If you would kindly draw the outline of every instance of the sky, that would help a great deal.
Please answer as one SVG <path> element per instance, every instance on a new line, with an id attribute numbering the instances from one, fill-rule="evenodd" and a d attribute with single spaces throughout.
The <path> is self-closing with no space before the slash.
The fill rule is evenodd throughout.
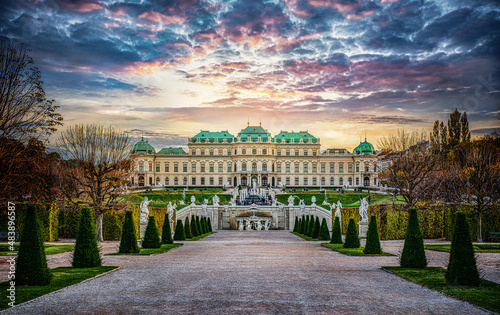
<path id="1" fill-rule="evenodd" d="M 90 123 L 110 125 L 127 132 L 135 142 L 143 136 L 157 148 L 187 145 L 187 139 L 202 130 L 218 131 L 227 130 L 234 135 L 249 124 L 262 126 L 274 135 L 282 131 L 307 131 L 319 138 L 323 148 L 346 148 L 351 152 L 364 136 L 377 147 L 377 139 L 401 128 L 431 130 L 434 120 L 446 121 L 453 110 L 467 111 L 471 132 L 477 135 L 487 133 L 500 126 L 500 3 L 495 1 L 399 0 L 281 0 L 200 1 L 194 0 L 152 1 L 128 0 L 124 1 L 0 0 L 0 38 L 17 40 L 27 44 L 37 67 L 41 70 L 47 98 L 55 100 L 64 119 L 62 130 L 71 124 Z M 50 138 L 52 143 L 58 137 L 57 133 Z"/>

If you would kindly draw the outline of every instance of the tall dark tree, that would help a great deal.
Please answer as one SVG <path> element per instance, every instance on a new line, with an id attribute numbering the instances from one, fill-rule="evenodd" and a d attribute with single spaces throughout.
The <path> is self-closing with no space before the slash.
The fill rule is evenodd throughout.
<path id="1" fill-rule="evenodd" d="M 341 228 L 340 219 L 339 217 L 335 217 L 334 224 L 332 230 L 332 237 L 330 243 L 335 244 L 341 244 L 343 243 L 342 239 Z"/>
<path id="2" fill-rule="evenodd" d="M 404 268 L 425 268 L 427 265 L 427 261 L 424 248 L 423 239 L 418 219 L 417 210 L 413 208 L 410 211 L 403 249 L 400 259 L 400 266 Z"/>
<path id="3" fill-rule="evenodd" d="M 119 247 L 119 253 L 139 253 L 139 245 L 138 247 L 136 232 L 132 211 L 127 211 L 125 217 L 122 230 L 121 239 Z"/>
<path id="4" fill-rule="evenodd" d="M 165 244 L 172 244 L 173 242 L 170 224 L 170 221 L 168 213 L 165 213 L 164 223 L 162 229 L 162 243 Z"/>
<path id="5" fill-rule="evenodd" d="M 211 221 L 210 217 L 208 217 L 207 222 L 208 231 L 209 233 L 213 232 L 212 227 Z"/>
<path id="6" fill-rule="evenodd" d="M 376 217 L 375 215 L 372 215 L 370 219 L 369 225 L 368 227 L 366 243 L 364 250 L 364 254 L 381 254 L 382 250 L 380 244 L 380 240 L 377 222 Z"/>
<path id="7" fill-rule="evenodd" d="M 299 217 L 295 216 L 294 226 L 293 228 L 293 232 L 297 232 L 298 231 L 298 227 L 299 221 L 298 223 L 298 218 Z"/>
<path id="8" fill-rule="evenodd" d="M 83 207 L 80 212 L 80 216 L 79 221 L 76 239 L 75 248 L 73 255 L 72 266 L 76 268 L 99 267 L 102 263 L 100 249 L 96 238 L 97 234 L 93 213 L 91 208 L 87 207 Z"/>
<path id="9" fill-rule="evenodd" d="M 141 244 L 143 248 L 160 248 L 161 246 L 161 241 L 157 225 L 154 216 L 149 216 L 148 224 L 147 224 L 143 240 Z"/>
<path id="10" fill-rule="evenodd" d="M 349 221 L 346 233 L 346 237 L 344 245 L 344 248 L 359 248 L 360 246 L 360 242 L 358 234 L 358 231 L 356 227 L 356 224 L 353 218 L 350 218 Z"/>
<path id="11" fill-rule="evenodd" d="M 468 121 L 466 112 L 464 112 L 460 119 L 461 129 L 461 134 L 460 139 L 461 143 L 466 143 L 470 141 L 470 134 Z"/>
<path id="12" fill-rule="evenodd" d="M 452 148 L 456 147 L 460 142 L 461 134 L 461 127 L 460 120 L 461 114 L 456 108 L 454 112 L 450 114 L 450 117 L 448 121 L 448 145 Z"/>
<path id="13" fill-rule="evenodd" d="M 48 285 L 50 282 L 52 275 L 48 267 L 45 252 L 44 243 L 39 221 L 36 212 L 36 205 L 28 205 L 21 236 L 18 256 L 16 264 L 15 283 L 20 286 L 25 285 L 35 286 Z"/>
<path id="14" fill-rule="evenodd" d="M 322 221 L 319 234 L 318 236 L 318 240 L 330 240 L 330 234 L 328 228 L 327 222 L 325 218 L 323 218 Z"/>
<path id="15" fill-rule="evenodd" d="M 176 229 L 175 228 L 174 239 L 176 241 L 181 241 L 186 239 L 185 234 L 184 227 L 182 221 L 183 220 L 177 220 Z"/>
<path id="16" fill-rule="evenodd" d="M 200 217 L 198 216 L 196 216 L 196 222 L 197 228 L 199 235 L 200 236 L 204 234 L 203 231 L 202 226 L 200 222 Z"/>
<path id="17" fill-rule="evenodd" d="M 193 238 L 192 232 L 191 231 L 191 227 L 189 219 L 189 216 L 186 216 L 184 225 L 185 235 L 186 239 L 190 239 Z"/>
<path id="18" fill-rule="evenodd" d="M 191 232 L 193 237 L 197 237 L 197 236 L 201 235 L 198 229 L 198 226 L 196 222 L 196 217 L 194 216 L 191 217 L 191 223 L 190 221 L 191 227 Z"/>
<path id="19" fill-rule="evenodd" d="M 321 225 L 319 221 L 319 218 L 316 216 L 314 223 L 314 227 L 313 229 L 312 236 L 310 237 L 317 239 L 319 235 Z"/>

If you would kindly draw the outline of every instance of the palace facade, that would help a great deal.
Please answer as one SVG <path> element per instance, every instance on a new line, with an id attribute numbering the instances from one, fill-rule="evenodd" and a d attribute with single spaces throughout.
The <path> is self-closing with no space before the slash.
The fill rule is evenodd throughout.
<path id="1" fill-rule="evenodd" d="M 259 186 L 270 185 L 274 187 L 373 187 L 378 186 L 378 169 L 376 152 L 371 144 L 365 141 L 360 143 L 351 153 L 345 149 L 328 149 L 321 151 L 320 139 L 313 136 L 308 131 L 292 132 L 282 131 L 274 137 L 260 125 L 255 127 L 249 125 L 234 136 L 227 131 L 214 132 L 202 131 L 187 140 L 188 153 L 181 148 L 164 148 L 157 152 L 153 146 L 143 139 L 134 145 L 131 157 L 131 183 L 136 186 L 199 187 L 227 187 L 239 185 L 246 186 L 254 182 Z"/>

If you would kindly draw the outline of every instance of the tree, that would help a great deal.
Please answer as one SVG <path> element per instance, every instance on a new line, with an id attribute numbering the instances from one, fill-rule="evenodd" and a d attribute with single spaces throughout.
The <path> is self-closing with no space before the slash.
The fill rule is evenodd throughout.
<path id="1" fill-rule="evenodd" d="M 321 225 L 319 221 L 319 219 L 316 215 L 316 218 L 314 222 L 314 226 L 313 230 L 312 235 L 311 237 L 317 239 L 319 235 Z"/>
<path id="2" fill-rule="evenodd" d="M 200 236 L 204 234 L 203 231 L 202 226 L 200 222 L 200 217 L 198 216 L 196 216 L 196 222 L 197 228 L 199 235 L 197 236 Z"/>
<path id="3" fill-rule="evenodd" d="M 330 240 L 330 234 L 329 232 L 327 223 L 325 218 L 323 218 L 322 221 L 319 234 L 318 236 L 318 240 Z"/>
<path id="4" fill-rule="evenodd" d="M 378 140 L 380 149 L 386 153 L 390 153 L 403 152 L 420 143 L 423 141 L 427 140 L 427 134 L 422 130 L 408 131 L 404 129 L 399 129 L 396 134 L 391 135 L 383 137 Z"/>
<path id="5" fill-rule="evenodd" d="M 445 277 L 447 285 L 464 286 L 478 286 L 480 283 L 480 278 L 476 263 L 474 251 L 470 236 L 466 215 L 466 214 L 462 212 L 455 213 L 455 223 L 452 240 L 448 266 Z"/>
<path id="6" fill-rule="evenodd" d="M 461 114 L 460 113 L 456 108 L 453 113 L 450 114 L 450 117 L 448 121 L 448 145 L 452 148 L 456 147 L 460 143 L 461 135 L 461 127 L 460 118 Z"/>
<path id="7" fill-rule="evenodd" d="M 297 232 L 298 230 L 298 222 L 299 224 L 298 219 L 298 218 L 296 215 L 295 218 L 293 232 Z"/>
<path id="8" fill-rule="evenodd" d="M 360 242 L 358 234 L 358 231 L 356 227 L 356 224 L 353 218 L 350 218 L 349 221 L 346 233 L 346 237 L 345 242 L 343 246 L 345 248 L 359 248 L 360 246 Z"/>
<path id="9" fill-rule="evenodd" d="M 165 213 L 164 223 L 162 229 L 162 243 L 165 244 L 173 244 L 173 242 L 170 224 L 170 220 L 168 214 L 169 213 Z"/>
<path id="10" fill-rule="evenodd" d="M 191 232 L 193 237 L 196 237 L 200 235 L 198 228 L 198 226 L 196 222 L 196 218 L 193 216 L 191 219 Z"/>
<path id="11" fill-rule="evenodd" d="M 375 215 L 372 215 L 370 219 L 369 225 L 368 227 L 366 243 L 364 250 L 364 254 L 381 254 L 382 252 L 380 244 L 380 240 L 377 222 L 376 217 Z"/>
<path id="12" fill-rule="evenodd" d="M 36 211 L 36 206 L 32 204 L 28 205 L 25 219 L 20 241 L 19 251 L 16 266 L 15 283 L 20 286 L 25 285 L 36 286 L 49 285 L 52 275 L 47 263 L 42 233 Z"/>
<path id="13" fill-rule="evenodd" d="M 61 134 L 60 138 L 56 142 L 62 155 L 74 159 L 81 171 L 81 176 L 75 176 L 74 180 L 78 181 L 81 187 L 90 199 L 90 203 L 95 212 L 98 239 L 102 242 L 103 238 L 102 222 L 104 213 L 110 209 L 115 209 L 121 206 L 117 199 L 122 195 L 124 186 L 127 180 L 127 174 L 122 170 L 129 169 L 128 161 L 126 159 L 129 152 L 130 138 L 112 127 L 105 128 L 104 126 L 92 124 L 87 126 L 82 124 L 70 127 Z"/>
<path id="14" fill-rule="evenodd" d="M 466 112 L 464 112 L 460 119 L 461 131 L 460 139 L 461 143 L 466 143 L 470 141 L 470 134 L 468 121 Z"/>
<path id="15" fill-rule="evenodd" d="M 182 220 L 178 219 L 177 222 L 175 231 L 174 236 L 174 240 L 179 241 L 181 241 L 186 239 L 183 225 Z"/>
<path id="16" fill-rule="evenodd" d="M 185 229 L 185 235 L 186 239 L 190 239 L 194 237 L 193 236 L 191 232 L 191 227 L 190 223 L 189 218 L 190 217 L 186 216 L 184 225 Z"/>
<path id="17" fill-rule="evenodd" d="M 301 234 L 306 235 L 307 235 L 307 231 L 309 228 L 309 215 L 306 215 L 305 217 L 305 221 L 303 222 L 305 222 L 303 226 L 303 230 Z"/>
<path id="18" fill-rule="evenodd" d="M 307 231 L 307 236 L 312 237 L 313 235 L 315 223 L 315 220 L 313 216 L 312 215 L 310 216 L 309 225 Z"/>
<path id="19" fill-rule="evenodd" d="M 403 249 L 400 259 L 400 266 L 404 268 L 425 268 L 427 265 L 427 261 L 424 248 L 423 239 L 418 219 L 417 210 L 413 208 L 410 211 Z"/>
<path id="20" fill-rule="evenodd" d="M 332 237 L 330 243 L 335 244 L 341 244 L 343 243 L 342 238 L 340 221 L 339 217 L 335 217 L 334 226 L 333 224 L 332 233 Z"/>
<path id="21" fill-rule="evenodd" d="M 160 248 L 161 246 L 161 242 L 159 233 L 157 225 L 154 216 L 149 216 L 148 224 L 147 224 L 142 245 L 143 248 Z"/>
<path id="22" fill-rule="evenodd" d="M 119 248 L 119 253 L 139 253 L 139 247 L 137 243 L 136 231 L 134 222 L 133 217 L 132 211 L 127 211 L 125 217 L 123 225 L 120 243 Z"/>
<path id="23" fill-rule="evenodd" d="M 209 233 L 213 232 L 212 227 L 211 221 L 210 217 L 208 217 L 207 222 L 208 231 Z"/>
<path id="24" fill-rule="evenodd" d="M 102 265 L 100 249 L 96 237 L 96 230 L 95 223 L 91 208 L 87 207 L 83 207 L 80 212 L 80 215 L 76 240 L 74 253 L 73 254 L 72 266 L 76 268 L 98 267 Z"/>

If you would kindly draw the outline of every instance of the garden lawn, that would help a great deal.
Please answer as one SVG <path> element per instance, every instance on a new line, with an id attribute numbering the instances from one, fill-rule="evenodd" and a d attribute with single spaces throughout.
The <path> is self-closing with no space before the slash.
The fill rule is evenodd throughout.
<path id="1" fill-rule="evenodd" d="M 333 193 L 327 193 L 327 202 L 331 204 L 340 200 L 344 208 L 349 207 L 359 207 L 360 205 L 359 200 L 360 196 L 368 197 L 368 193 L 357 193 L 347 192 L 343 194 L 338 194 L 335 192 Z M 324 200 L 324 194 L 318 193 L 304 193 L 300 192 L 288 194 L 282 194 L 276 196 L 278 201 L 285 204 L 288 204 L 288 199 L 290 195 L 295 196 L 301 199 L 305 199 L 307 205 L 310 205 L 312 196 L 316 196 L 316 205 L 321 206 L 329 210 L 331 206 L 325 205 L 321 205 Z M 370 193 L 372 204 L 383 204 L 402 203 L 402 198 L 400 197 L 396 198 L 390 195 L 382 194 Z M 299 199 L 295 198 L 294 200 L 294 204 L 297 205 L 299 204 Z"/>
<path id="2" fill-rule="evenodd" d="M 292 232 L 292 234 L 296 235 L 308 241 L 318 241 L 318 239 L 313 238 L 306 235 L 301 234 L 296 232 Z"/>
<path id="3" fill-rule="evenodd" d="M 474 251 L 477 253 L 500 253 L 500 244 L 473 244 Z M 442 245 L 424 245 L 424 248 L 430 250 L 441 251 L 446 252 L 450 252 L 451 248 L 451 245 L 444 244 Z"/>
<path id="4" fill-rule="evenodd" d="M 148 200 L 154 199 L 149 205 L 151 207 L 168 208 L 168 202 L 177 203 L 177 209 L 180 209 L 190 204 L 191 204 L 191 196 L 195 196 L 196 200 L 195 204 L 201 205 L 204 199 L 209 199 L 209 204 L 211 205 L 213 201 L 213 197 L 215 193 L 201 192 L 191 191 L 187 193 L 186 192 L 185 205 L 180 205 L 179 203 L 182 199 L 183 195 L 182 190 L 175 192 L 163 192 L 151 193 L 131 194 L 127 195 L 125 199 L 128 204 L 139 205 L 144 199 L 144 197 L 148 197 Z M 224 195 L 219 192 L 217 194 L 220 199 L 220 204 L 228 204 L 233 195 Z"/>
<path id="5" fill-rule="evenodd" d="M 183 245 L 182 243 L 175 243 L 173 244 L 162 244 L 160 248 L 144 248 L 140 247 L 140 252 L 138 253 L 119 253 L 119 252 L 108 254 L 106 255 L 150 255 L 163 253 L 168 251 L 176 247 Z"/>
<path id="6" fill-rule="evenodd" d="M 479 287 L 457 286 L 447 286 L 445 280 L 445 269 L 440 267 L 429 267 L 421 269 L 415 269 L 396 267 L 382 267 L 382 268 L 409 280 L 423 285 L 429 288 L 439 291 L 456 298 L 476 305 L 497 313 L 500 313 L 500 284 L 482 279 Z"/>
<path id="7" fill-rule="evenodd" d="M 80 282 L 87 279 L 112 270 L 119 269 L 115 266 L 100 266 L 102 267 L 82 268 L 63 267 L 52 269 L 53 277 L 50 284 L 46 286 L 17 286 L 15 290 L 15 298 L 16 296 L 15 305 L 16 305 L 63 288 Z M 0 310 L 10 308 L 8 304 L 10 301 L 7 296 L 9 285 L 9 281 L 0 283 Z"/>
<path id="8" fill-rule="evenodd" d="M 186 239 L 186 241 L 196 241 L 203 238 L 215 233 L 217 232 L 209 232 L 211 233 L 207 233 L 196 237 Z"/>
<path id="9" fill-rule="evenodd" d="M 396 256 L 393 254 L 388 253 L 382 251 L 382 254 L 364 254 L 363 249 L 364 251 L 364 247 L 360 246 L 359 248 L 345 248 L 344 249 L 343 244 L 341 244 L 322 243 L 322 246 L 324 246 L 340 253 L 352 256 Z"/>
<path id="10" fill-rule="evenodd" d="M 46 255 L 56 254 L 59 253 L 74 250 L 74 245 L 72 244 L 57 245 L 49 244 L 44 244 L 45 248 L 45 251 Z M 10 252 L 10 245 L 6 244 L 0 244 L 0 256 L 5 255 L 10 255 L 11 253 L 15 253 L 17 254 L 19 248 L 19 244 L 14 244 L 14 252 Z"/>

